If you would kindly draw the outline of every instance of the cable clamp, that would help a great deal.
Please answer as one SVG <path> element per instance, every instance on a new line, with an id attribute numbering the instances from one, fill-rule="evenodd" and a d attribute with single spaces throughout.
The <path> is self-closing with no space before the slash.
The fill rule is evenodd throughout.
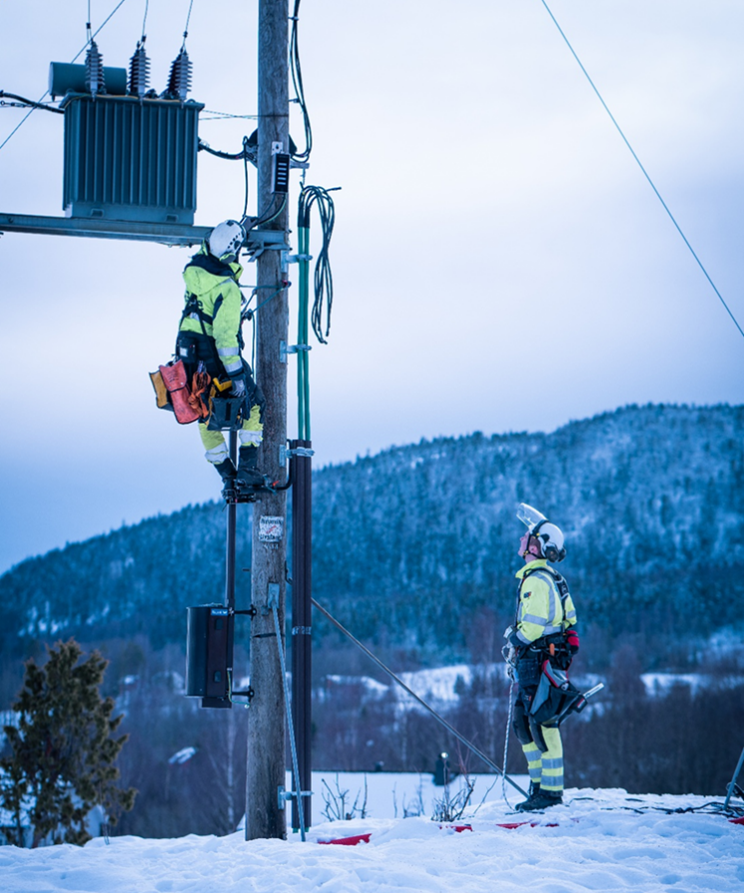
<path id="1" fill-rule="evenodd" d="M 287 256 L 286 261 L 288 263 L 297 263 L 302 261 L 309 262 L 313 260 L 313 256 L 308 254 L 293 254 Z"/>
<path id="2" fill-rule="evenodd" d="M 283 810 L 287 801 L 298 798 L 298 792 L 294 791 L 288 791 L 284 786 L 280 785 L 278 788 L 278 806 L 280 810 Z M 311 791 L 299 791 L 299 797 L 311 797 L 314 793 Z"/>
<path id="3" fill-rule="evenodd" d="M 288 354 L 292 354 L 304 351 L 309 351 L 312 349 L 311 345 L 303 344 L 293 345 L 289 345 L 283 340 L 279 342 L 279 359 L 281 363 L 286 363 Z"/>
<path id="4" fill-rule="evenodd" d="M 295 457 L 311 458 L 316 452 L 312 449 L 304 447 L 300 447 L 293 449 L 288 449 L 285 445 L 281 445 L 279 449 L 279 459 L 280 465 L 285 465 L 288 459 Z"/>
<path id="5" fill-rule="evenodd" d="M 301 635 L 311 635 L 312 627 L 310 626 L 299 626 L 295 627 L 292 627 L 292 636 Z"/>

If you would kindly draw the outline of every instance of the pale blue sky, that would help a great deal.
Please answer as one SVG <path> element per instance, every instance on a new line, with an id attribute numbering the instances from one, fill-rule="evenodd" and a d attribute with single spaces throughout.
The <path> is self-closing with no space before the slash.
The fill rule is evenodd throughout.
<path id="1" fill-rule="evenodd" d="M 337 291 L 330 344 L 311 353 L 313 436 L 318 465 L 437 435 L 545 430 L 631 402 L 742 403 L 743 342 L 626 149 L 538 0 L 380 0 L 376 4 L 304 0 L 301 12 L 301 57 L 315 140 L 309 183 L 340 187 L 332 260 Z M 182 299 L 181 271 L 189 252 L 149 245 L 8 234 L 0 240 L 4 289 L 0 350 L 6 377 L 3 437 L 0 446 L 0 570 L 33 554 L 218 495 L 218 478 L 203 460 L 197 433 L 155 410 L 147 373 L 170 355 Z M 553 0 L 550 6 L 739 321 L 744 321 L 743 202 L 744 6 L 734 0 Z M 195 0 L 187 46 L 194 64 L 193 97 L 211 109 L 247 115 L 256 112 L 255 1 Z M 85 43 L 86 1 L 41 0 L 4 6 L 0 44 L 0 88 L 37 99 L 45 91 L 50 60 L 69 61 Z M 0 153 L 0 211 L 61 215 L 62 127 L 60 117 L 36 112 Z M 243 201 L 242 168 L 201 154 L 197 222 L 207 225 L 240 213 Z M 155 87 L 162 89 L 180 42 L 189 2 L 150 2 L 147 43 Z M 107 65 L 126 66 L 141 32 L 144 0 L 128 0 L 97 39 Z M 252 121 L 203 122 L 200 133 L 212 146 L 236 152 Z M 0 143 L 19 120 L 20 111 L 0 108 Z M 116 4 L 92 0 L 94 29 Z M 291 129 L 301 143 L 299 119 Z"/>

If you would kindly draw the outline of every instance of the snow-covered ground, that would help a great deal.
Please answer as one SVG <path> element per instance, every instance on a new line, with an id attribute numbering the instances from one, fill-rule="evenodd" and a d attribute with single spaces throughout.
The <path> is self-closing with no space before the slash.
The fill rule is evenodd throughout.
<path id="1" fill-rule="evenodd" d="M 0 889 L 5 893 L 220 893 L 226 891 L 273 893 L 454 893 L 579 893 L 585 891 L 650 893 L 742 890 L 744 886 L 744 827 L 716 814 L 664 811 L 702 806 L 710 800 L 695 796 L 630 796 L 621 790 L 568 790 L 565 803 L 513 829 L 498 826 L 525 820 L 497 800 L 484 804 L 468 822 L 472 830 L 457 831 L 425 817 L 358 819 L 315 825 L 304 844 L 296 833 L 288 841 L 270 840 L 245 841 L 241 832 L 222 838 L 189 836 L 181 839 L 147 840 L 131 837 L 92 840 L 83 848 L 63 846 L 34 850 L 0 847 Z M 355 846 L 319 845 L 320 841 L 369 833 L 369 842 Z"/>

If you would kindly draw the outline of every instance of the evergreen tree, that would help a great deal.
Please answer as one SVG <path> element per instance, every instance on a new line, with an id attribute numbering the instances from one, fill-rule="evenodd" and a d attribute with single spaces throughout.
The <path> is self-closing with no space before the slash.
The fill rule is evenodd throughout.
<path id="1" fill-rule="evenodd" d="M 128 736 L 112 737 L 123 716 L 112 718 L 114 703 L 112 698 L 102 698 L 99 691 L 108 662 L 96 650 L 81 663 L 82 650 L 73 638 L 48 650 L 48 661 L 41 667 L 32 658 L 27 662 L 23 688 L 13 709 L 18 715 L 17 725 L 4 727 L 11 753 L 0 761 L 1 804 L 13 815 L 13 827 L 3 829 L 10 842 L 22 847 L 25 843 L 23 826 L 32 827 L 31 846 L 36 847 L 47 838 L 54 843 L 84 844 L 90 837 L 85 826 L 86 815 L 97 804 L 104 809 L 108 821 L 113 825 L 121 812 L 132 808 L 136 790 L 122 790 L 115 785 L 120 773 L 114 763 Z"/>

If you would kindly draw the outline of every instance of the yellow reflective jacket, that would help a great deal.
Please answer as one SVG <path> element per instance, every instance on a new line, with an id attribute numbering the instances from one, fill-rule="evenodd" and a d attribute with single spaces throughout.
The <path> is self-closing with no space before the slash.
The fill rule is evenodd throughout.
<path id="1" fill-rule="evenodd" d="M 186 286 L 185 300 L 187 305 L 195 299 L 199 307 L 184 315 L 179 330 L 203 334 L 213 338 L 218 355 L 228 375 L 240 372 L 242 368 L 239 338 L 241 322 L 241 293 L 237 283 L 244 270 L 239 263 L 227 264 L 215 259 L 202 244 L 201 249 L 192 258 L 183 271 L 183 276 Z"/>
<path id="2" fill-rule="evenodd" d="M 542 637 L 563 632 L 577 623 L 576 610 L 569 592 L 562 602 L 557 583 L 551 572 L 545 559 L 538 559 L 524 565 L 515 575 L 520 581 L 517 615 L 517 637 L 523 644 L 530 644 Z"/>

